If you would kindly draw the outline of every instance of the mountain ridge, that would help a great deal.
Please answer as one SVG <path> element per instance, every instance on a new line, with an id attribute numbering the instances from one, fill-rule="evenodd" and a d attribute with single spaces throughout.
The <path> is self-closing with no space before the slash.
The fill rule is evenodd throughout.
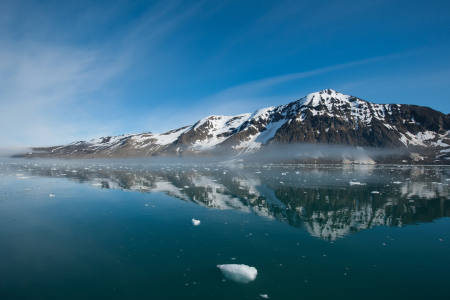
<path id="1" fill-rule="evenodd" d="M 450 163 L 449 153 L 450 141 L 450 116 L 424 106 L 397 104 L 377 104 L 349 95 L 342 94 L 331 89 L 326 89 L 319 92 L 312 93 L 298 100 L 286 104 L 259 109 L 254 112 L 230 116 L 214 115 L 208 116 L 191 125 L 185 126 L 159 134 L 154 134 L 150 132 L 98 138 L 90 141 L 80 141 L 61 146 L 36 148 L 24 157 L 98 158 L 103 157 L 172 156 L 212 156 L 225 153 L 236 156 L 263 152 L 273 146 L 304 145 L 338 145 L 342 146 L 385 149 L 389 148 L 402 149 L 408 154 L 405 160 Z"/>

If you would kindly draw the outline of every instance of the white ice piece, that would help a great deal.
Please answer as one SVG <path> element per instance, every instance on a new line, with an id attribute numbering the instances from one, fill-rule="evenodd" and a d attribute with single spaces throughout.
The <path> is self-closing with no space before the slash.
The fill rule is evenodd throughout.
<path id="1" fill-rule="evenodd" d="M 54 197 L 55 195 L 54 194 L 50 194 L 49 197 Z"/>
<path id="2" fill-rule="evenodd" d="M 267 298 L 265 299 L 269 298 L 267 294 L 260 294 L 261 299 L 262 298 Z"/>
<path id="3" fill-rule="evenodd" d="M 365 185 L 361 183 L 362 182 L 350 181 L 349 184 L 352 185 Z"/>
<path id="4" fill-rule="evenodd" d="M 256 279 L 257 273 L 257 269 L 243 264 L 226 264 L 222 265 L 217 265 L 217 267 L 221 270 L 223 275 L 226 279 L 241 283 L 248 283 Z"/>
<path id="5" fill-rule="evenodd" d="M 192 222 L 192 223 L 195 227 L 196 226 L 200 225 L 201 221 L 199 220 L 195 220 L 193 217 Z"/>

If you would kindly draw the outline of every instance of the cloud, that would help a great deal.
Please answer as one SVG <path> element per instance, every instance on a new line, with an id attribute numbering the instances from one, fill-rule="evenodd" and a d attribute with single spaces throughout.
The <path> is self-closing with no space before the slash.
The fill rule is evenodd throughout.
<path id="1" fill-rule="evenodd" d="M 400 75 L 375 77 L 369 72 L 357 79 L 353 76 L 346 77 L 342 75 L 354 69 L 360 74 L 361 69 L 368 70 L 382 63 L 398 62 L 402 60 L 411 60 L 423 55 L 432 55 L 436 49 L 420 49 L 415 51 L 409 51 L 349 62 L 312 70 L 264 78 L 239 84 L 225 89 L 194 102 L 186 101 L 189 105 L 171 108 L 166 105 L 155 107 L 147 117 L 145 128 L 149 128 L 153 133 L 160 133 L 184 126 L 193 124 L 197 121 L 209 115 L 234 115 L 253 112 L 257 109 L 284 104 L 297 100 L 311 92 L 316 92 L 320 90 L 311 90 L 309 83 L 311 78 L 318 78 L 320 83 L 329 82 L 323 79 L 330 75 L 334 84 L 330 86 L 321 86 L 321 89 L 330 88 L 377 103 L 393 103 L 408 101 L 404 99 L 388 99 L 380 97 L 379 86 L 385 84 L 391 89 L 404 89 L 409 85 L 439 84 L 445 82 L 447 77 L 438 75 L 444 75 L 448 72 L 436 74 L 428 73 Z M 287 91 L 283 88 L 286 84 L 293 87 Z M 372 98 L 364 98 L 370 90 Z M 401 88 L 397 87 L 397 83 L 402 84 Z"/>
<path id="2" fill-rule="evenodd" d="M 284 83 L 308 78 L 342 70 L 349 69 L 354 67 L 372 64 L 411 56 L 415 55 L 415 52 L 408 52 L 404 53 L 401 53 L 377 57 L 334 65 L 313 70 L 300 72 L 265 78 L 245 83 L 223 90 L 218 93 L 211 96 L 206 99 L 207 102 L 218 102 L 218 103 L 232 99 L 235 101 L 240 99 L 245 100 L 257 97 L 272 88 Z M 329 89 L 333 87 L 325 87 Z"/>
<path id="3" fill-rule="evenodd" d="M 86 49 L 45 44 L 34 41 L 15 42 L 0 48 L 0 63 L 2 71 L 0 82 L 2 109 L 0 113 L 0 127 L 8 130 L 2 132 L 2 142 L 8 144 L 22 143 L 26 141 L 40 144 L 58 140 L 63 135 L 76 135 L 77 131 L 83 130 L 83 114 L 89 112 L 76 106 L 81 102 L 88 106 L 87 100 L 78 101 L 79 98 L 86 97 L 102 88 L 104 84 L 122 71 L 127 66 L 127 58 L 120 54 L 113 53 L 105 56 L 105 52 L 100 49 Z"/>
<path id="4" fill-rule="evenodd" d="M 11 157 L 12 155 L 23 154 L 24 154 L 31 151 L 31 150 L 29 147 L 25 146 L 12 146 L 8 147 L 4 146 L 0 146 L 0 159 L 3 159 Z"/>
<path id="5" fill-rule="evenodd" d="M 13 145 L 26 144 L 35 146 L 59 144 L 113 134 L 121 125 L 120 114 L 115 107 L 118 101 L 114 94 L 121 88 L 115 84 L 138 60 L 143 51 L 152 52 L 157 60 L 158 44 L 179 26 L 195 15 L 200 4 L 180 9 L 178 2 L 163 3 L 159 1 L 138 17 L 133 19 L 107 36 L 94 26 L 103 26 L 104 20 L 94 20 L 89 15 L 93 13 L 98 16 L 99 7 L 92 7 L 93 11 L 84 11 L 71 17 L 75 25 L 67 27 L 65 21 L 54 17 L 55 12 L 51 11 L 46 14 L 40 6 L 35 7 L 36 12 L 24 17 L 15 5 L 3 6 L 11 14 L 0 20 L 4 34 L 0 39 L 0 120 L 0 138 L 2 145 Z M 116 17 L 122 7 L 118 6 L 105 12 L 106 19 Z M 99 42 L 95 38 L 95 30 L 99 31 Z M 83 27 L 83 21 L 93 27 Z M 11 29 L 11 33 L 7 34 L 5 28 Z M 80 42 L 83 38 L 88 40 Z"/>
<path id="6" fill-rule="evenodd" d="M 414 55 L 412 52 L 403 53 L 383 56 L 339 64 L 313 70 L 282 75 L 264 78 L 240 84 L 220 91 L 182 109 L 169 109 L 165 106 L 153 109 L 152 113 L 146 117 L 149 121 L 146 127 L 151 128 L 153 132 L 159 133 L 183 126 L 193 124 L 200 119 L 210 115 L 233 115 L 246 113 L 250 113 L 258 109 L 270 106 L 285 104 L 296 100 L 307 95 L 296 93 L 299 91 L 286 93 L 278 91 L 278 87 L 286 83 L 296 83 L 301 88 L 306 90 L 306 86 L 302 85 L 302 80 L 348 69 L 397 59 Z M 323 89 L 336 87 L 323 86 Z M 270 92 L 275 89 L 275 93 Z"/>

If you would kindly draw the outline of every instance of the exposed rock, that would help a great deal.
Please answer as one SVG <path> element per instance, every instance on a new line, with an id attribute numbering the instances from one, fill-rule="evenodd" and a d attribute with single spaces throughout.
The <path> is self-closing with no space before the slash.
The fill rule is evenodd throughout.
<path id="1" fill-rule="evenodd" d="M 253 113 L 231 116 L 210 116 L 198 121 L 193 125 L 182 127 L 162 134 L 144 133 L 101 138 L 90 141 L 81 141 L 62 146 L 35 149 L 24 157 L 51 157 L 74 158 L 163 156 L 194 156 L 237 155 L 255 153 L 273 146 L 314 144 L 321 145 L 332 145 L 384 149 L 402 149 L 411 154 L 401 158 L 397 155 L 393 155 L 389 158 L 346 158 L 354 163 L 371 163 L 374 159 L 378 162 L 393 162 L 398 161 L 433 163 L 438 160 L 442 163 L 450 163 L 450 151 L 445 151 L 450 145 L 450 116 L 426 107 L 413 105 L 387 104 L 376 104 L 329 89 L 307 95 L 299 100 L 283 105 L 258 110 Z"/>

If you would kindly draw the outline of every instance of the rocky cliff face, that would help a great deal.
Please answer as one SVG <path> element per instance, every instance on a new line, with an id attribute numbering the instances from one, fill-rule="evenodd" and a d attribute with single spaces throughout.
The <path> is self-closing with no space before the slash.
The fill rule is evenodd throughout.
<path id="1" fill-rule="evenodd" d="M 199 156 L 221 154 L 240 155 L 264 151 L 274 146 L 324 144 L 368 148 L 391 148 L 404 150 L 401 162 L 450 163 L 450 116 L 426 107 L 398 104 L 376 104 L 328 89 L 307 96 L 299 100 L 283 105 L 261 109 L 251 113 L 234 116 L 210 116 L 200 120 L 194 124 L 173 130 L 162 134 L 144 133 L 101 138 L 89 141 L 81 141 L 57 147 L 41 148 L 35 153 L 29 154 L 26 157 L 120 157 L 143 156 Z"/>

